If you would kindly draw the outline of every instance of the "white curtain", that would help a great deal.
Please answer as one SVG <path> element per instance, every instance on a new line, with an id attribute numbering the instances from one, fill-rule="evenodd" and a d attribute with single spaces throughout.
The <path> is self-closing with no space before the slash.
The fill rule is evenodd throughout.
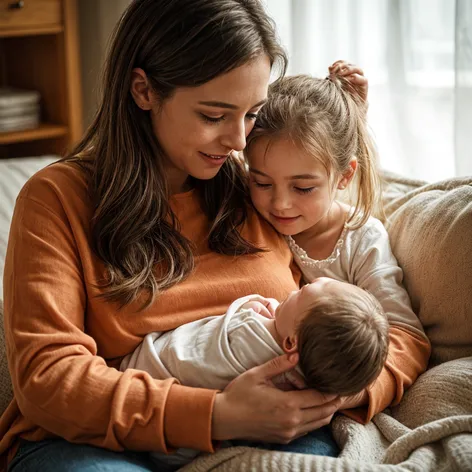
<path id="1" fill-rule="evenodd" d="M 410 177 L 433 181 L 460 175 L 472 175 L 472 0 L 265 0 L 268 11 L 276 22 L 281 40 L 289 52 L 290 62 L 289 74 L 307 73 L 317 76 L 326 76 L 328 66 L 339 58 L 361 65 L 369 79 L 369 122 L 379 148 L 381 167 Z"/>

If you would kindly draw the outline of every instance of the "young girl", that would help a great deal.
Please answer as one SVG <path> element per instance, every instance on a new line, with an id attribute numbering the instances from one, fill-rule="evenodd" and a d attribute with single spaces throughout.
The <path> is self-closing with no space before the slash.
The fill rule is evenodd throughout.
<path id="1" fill-rule="evenodd" d="M 268 102 L 260 112 L 254 129 L 248 139 L 246 154 L 250 172 L 250 190 L 253 203 L 260 214 L 285 236 L 306 281 L 325 276 L 357 285 L 371 292 L 379 301 L 388 317 L 390 325 L 390 348 L 385 370 L 377 382 L 381 383 L 388 377 L 395 379 L 396 391 L 391 391 L 393 400 L 399 401 L 402 389 L 413 382 L 419 369 L 425 370 L 430 347 L 421 325 L 411 308 L 408 295 L 402 284 L 402 273 L 390 248 L 388 234 L 380 221 L 370 215 L 379 203 L 379 177 L 377 173 L 375 149 L 366 127 L 366 91 L 362 89 L 362 71 L 343 62 L 333 64 L 328 79 L 318 79 L 303 75 L 284 78 L 271 87 Z M 355 204 L 351 207 L 336 198 L 338 191 L 345 190 L 356 181 Z M 371 387 L 360 393 L 360 398 L 367 399 L 371 391 Z"/>

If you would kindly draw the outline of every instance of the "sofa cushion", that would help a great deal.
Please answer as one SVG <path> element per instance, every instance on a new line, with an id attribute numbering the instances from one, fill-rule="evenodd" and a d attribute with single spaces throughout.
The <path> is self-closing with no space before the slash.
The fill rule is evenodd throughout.
<path id="1" fill-rule="evenodd" d="M 411 297 L 413 309 L 418 315 L 432 344 L 431 366 L 451 360 L 472 355 L 472 253 L 471 249 L 472 233 L 472 177 L 452 179 L 412 190 L 403 196 L 392 200 L 386 206 L 387 221 L 386 225 L 391 239 L 392 249 L 404 271 L 404 283 Z"/>
<path id="2" fill-rule="evenodd" d="M 471 393 L 472 383 L 472 356 L 443 363 L 428 370 L 418 378 L 416 382 L 408 389 L 400 403 L 396 406 L 391 408 L 391 413 L 394 418 L 408 428 L 415 429 L 428 423 L 449 417 L 472 414 L 472 397 Z"/>

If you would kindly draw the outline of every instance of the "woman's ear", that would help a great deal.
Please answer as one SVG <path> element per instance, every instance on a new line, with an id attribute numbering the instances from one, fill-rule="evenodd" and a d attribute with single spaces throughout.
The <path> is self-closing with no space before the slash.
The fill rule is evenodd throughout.
<path id="1" fill-rule="evenodd" d="M 140 109 L 147 110 L 151 110 L 152 106 L 152 95 L 148 79 L 146 73 L 142 69 L 138 68 L 133 68 L 131 76 L 131 83 L 130 90 L 135 102 Z"/>
<path id="2" fill-rule="evenodd" d="M 282 347 L 283 351 L 287 354 L 296 353 L 298 348 L 297 344 L 297 340 L 296 336 L 288 336 L 286 337 L 285 337 L 282 343 Z"/>
<path id="3" fill-rule="evenodd" d="M 337 188 L 341 190 L 345 189 L 349 184 L 354 176 L 357 168 L 357 159 L 358 158 L 354 157 L 350 160 L 348 169 L 344 172 L 339 182 L 338 181 L 338 186 Z"/>

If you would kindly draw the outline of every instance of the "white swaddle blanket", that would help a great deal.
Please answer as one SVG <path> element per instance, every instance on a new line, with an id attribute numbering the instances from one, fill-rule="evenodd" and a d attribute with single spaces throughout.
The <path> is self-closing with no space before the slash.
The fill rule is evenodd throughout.
<path id="1" fill-rule="evenodd" d="M 136 369 L 148 372 L 153 378 L 162 379 L 173 377 L 178 379 L 185 386 L 223 390 L 227 384 L 239 375 L 254 367 L 262 364 L 277 356 L 282 355 L 283 351 L 264 325 L 264 317 L 250 309 L 240 309 L 247 302 L 261 299 L 260 295 L 250 295 L 235 300 L 223 316 L 214 316 L 194 321 L 167 332 L 155 332 L 148 334 L 134 352 L 123 359 L 119 370 Z M 198 455 L 199 451 L 179 448 L 175 454 L 169 455 L 154 452 L 150 455 L 161 462 L 174 466 L 181 466 L 187 464 Z M 269 299 L 275 310 L 278 304 L 277 300 Z"/>

